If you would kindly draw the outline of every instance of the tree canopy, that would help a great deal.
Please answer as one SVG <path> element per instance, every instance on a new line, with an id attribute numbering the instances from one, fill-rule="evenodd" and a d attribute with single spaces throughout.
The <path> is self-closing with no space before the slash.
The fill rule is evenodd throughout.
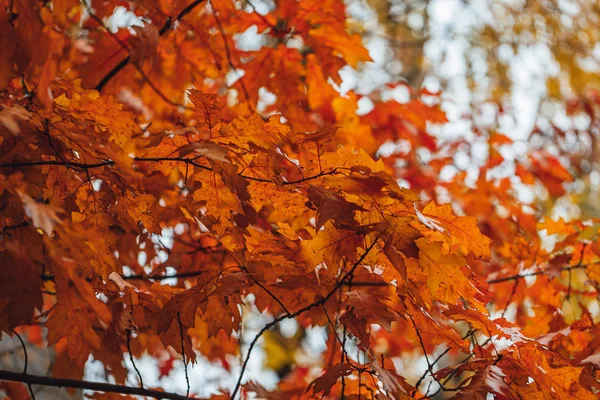
<path id="1" fill-rule="evenodd" d="M 342 0 L 281 0 L 258 4 L 245 0 L 144 1 L 0 0 L 0 331 L 21 341 L 25 356 L 24 371 L 0 370 L 0 392 L 13 399 L 33 397 L 39 385 L 84 389 L 86 397 L 102 400 L 136 395 L 173 399 L 191 398 L 189 371 L 201 359 L 233 376 L 233 384 L 218 387 L 211 398 L 394 398 L 595 399 L 599 391 L 600 345 L 600 247 L 597 218 L 584 212 L 560 217 L 552 210 L 583 191 L 581 175 L 592 173 L 588 150 L 595 147 L 598 95 L 578 86 L 567 113 L 589 121 L 563 130 L 551 124 L 537 128 L 517 157 L 508 157 L 515 148 L 512 138 L 494 127 L 450 139 L 435 129 L 447 122 L 442 93 L 424 87 L 404 56 L 405 76 L 365 93 L 341 90 L 341 69 L 361 70 L 373 61 L 363 42 L 367 35 Z M 145 383 L 140 358 L 154 358 L 162 376 L 170 373 L 175 359 L 183 361 L 187 391 L 176 393 Z M 44 375 L 28 372 L 27 354 L 37 348 L 52 349 L 52 362 Z M 247 370 L 258 350 L 264 353 L 262 369 L 275 371 L 277 380 L 268 388 Z M 105 383 L 84 380 L 84 368 L 91 359 L 99 361 L 107 376 Z M 310 330 L 323 331 L 321 350 L 306 350 Z M 457 159 L 464 152 L 479 159 L 467 169 L 459 167 Z M 369 1 L 381 21 L 386 21 L 383 2 Z M 409 93 L 405 102 L 388 95 L 394 89 Z M 281 327 L 288 321 L 297 322 L 291 334 Z M 242 43 L 246 34 L 254 37 L 253 44 Z M 387 33 L 399 28 L 383 25 Z"/>

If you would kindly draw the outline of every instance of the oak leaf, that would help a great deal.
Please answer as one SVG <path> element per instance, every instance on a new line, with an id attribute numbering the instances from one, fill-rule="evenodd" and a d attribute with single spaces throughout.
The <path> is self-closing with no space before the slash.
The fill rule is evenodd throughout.
<path id="1" fill-rule="evenodd" d="M 458 299 L 462 298 L 480 310 L 486 310 L 481 300 L 481 292 L 476 288 L 463 271 L 467 267 L 465 258 L 452 254 L 444 254 L 442 242 L 433 242 L 426 238 L 421 238 L 416 241 L 419 251 L 419 263 L 421 267 L 428 275 L 427 285 L 434 299 L 450 304 L 454 304 Z"/>
<path id="2" fill-rule="evenodd" d="M 445 248 L 449 250 L 458 249 L 458 254 L 465 256 L 469 253 L 473 254 L 476 258 L 480 258 L 487 261 L 490 257 L 490 246 L 491 240 L 480 232 L 477 226 L 477 220 L 473 217 L 458 217 L 453 214 L 451 204 L 445 204 L 438 207 L 432 201 L 424 208 L 422 213 L 418 213 L 419 220 L 433 232 L 421 231 L 424 235 L 427 235 L 433 238 L 438 237 L 445 242 Z"/>
<path id="3" fill-rule="evenodd" d="M 340 363 L 332 366 L 326 369 L 324 374 L 312 381 L 307 388 L 306 391 L 307 392 L 312 389 L 313 391 L 313 395 L 323 392 L 322 396 L 328 396 L 330 393 L 333 387 L 341 377 L 345 377 L 351 375 L 353 370 L 351 363 Z"/>
<path id="4" fill-rule="evenodd" d="M 323 225 L 328 221 L 333 220 L 334 224 L 341 226 L 348 227 L 356 226 L 357 224 L 354 218 L 354 212 L 364 210 L 363 208 L 354 203 L 348 201 L 337 193 L 333 191 L 319 188 L 315 186 L 310 186 L 308 192 L 308 197 L 317 208 L 318 210 L 316 225 L 316 229 L 320 230 Z"/>
<path id="5" fill-rule="evenodd" d="M 380 293 L 354 289 L 346 293 L 347 298 L 346 299 L 345 304 L 352 307 L 353 313 L 369 322 L 378 324 L 389 332 L 391 329 L 391 324 L 397 317 L 389 308 L 386 304 L 387 297 Z"/>

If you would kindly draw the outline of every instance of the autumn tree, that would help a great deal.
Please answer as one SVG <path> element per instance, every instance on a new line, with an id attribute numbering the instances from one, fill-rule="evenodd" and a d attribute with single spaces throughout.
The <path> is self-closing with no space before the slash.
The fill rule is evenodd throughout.
<path id="1" fill-rule="evenodd" d="M 497 131 L 478 137 L 487 153 L 474 174 L 461 171 L 444 180 L 457 152 L 470 144 L 466 137 L 450 140 L 432 133 L 430 126 L 446 122 L 440 94 L 398 81 L 367 94 L 341 93 L 341 68 L 361 69 L 371 60 L 356 22 L 349 19 L 343 0 L 279 0 L 265 8 L 248 1 L 55 1 L 2 0 L 0 11 L 0 267 L 0 331 L 20 342 L 26 356 L 37 348 L 53 349 L 52 363 L 46 374 L 33 374 L 27 356 L 22 371 L 0 370 L 0 389 L 11 399 L 34 397 L 40 385 L 86 390 L 90 398 L 116 398 L 117 394 L 182 399 L 192 396 L 188 372 L 200 357 L 227 371 L 235 380 L 213 398 L 455 398 L 592 399 L 598 394 L 600 246 L 595 219 L 565 221 L 548 214 L 541 201 L 522 202 L 522 190 L 541 189 L 548 200 L 568 196 L 574 172 L 562 154 L 536 150 L 515 161 L 502 156 L 512 139 Z M 145 383 L 139 365 L 141 356 L 165 360 L 160 373 L 168 374 L 174 357 L 184 361 L 187 393 L 166 392 Z M 280 374 L 275 389 L 267 389 L 246 373 L 250 361 L 260 347 L 267 354 L 264 367 Z M 320 326 L 326 333 L 326 347 L 311 358 L 300 353 L 306 330 Z M 89 359 L 98 360 L 115 384 L 84 381 L 84 368 Z M 410 93 L 408 101 L 400 103 L 383 94 L 400 86 Z M 260 313 L 268 320 L 248 336 L 245 323 Z M 298 326 L 294 335 L 282 335 L 282 324 L 294 320 Z M 241 46 L 241 35 L 254 33 L 258 46 Z M 368 113 L 357 112 L 362 98 L 374 104 Z M 388 143 L 402 143 L 390 152 L 379 151 Z"/>

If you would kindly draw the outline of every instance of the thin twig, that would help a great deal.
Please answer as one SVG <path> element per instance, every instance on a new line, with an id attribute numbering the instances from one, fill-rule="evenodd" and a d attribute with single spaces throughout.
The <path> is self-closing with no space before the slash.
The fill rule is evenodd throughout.
<path id="1" fill-rule="evenodd" d="M 434 381 L 432 380 L 431 380 L 428 385 L 425 395 L 425 397 L 428 397 L 429 393 L 429 392 Z"/>
<path id="2" fill-rule="evenodd" d="M 417 382 L 415 386 L 415 390 L 412 395 L 413 395 L 413 398 L 417 392 L 419 387 L 429 371 L 430 370 L 426 370 L 421 376 Z M 432 368 L 440 361 L 442 357 L 446 355 L 450 350 L 452 348 L 448 347 L 432 362 Z M 467 332 L 465 336 L 462 337 L 463 340 L 468 338 L 473 335 L 476 331 L 475 329 L 472 329 Z M 429 391 L 429 386 L 427 390 Z"/>
<path id="3" fill-rule="evenodd" d="M 132 363 L 133 367 L 137 374 L 138 375 L 140 387 L 143 389 L 144 385 L 143 384 L 143 380 L 141 374 L 136 365 L 133 357 L 130 344 L 131 334 L 131 329 L 127 329 L 127 349 L 129 354 L 130 362 Z"/>
<path id="4" fill-rule="evenodd" d="M 327 295 L 320 300 L 314 302 L 293 313 L 280 316 L 264 326 L 255 336 L 251 342 L 239 375 L 238 380 L 230 397 L 231 400 L 235 399 L 235 397 L 239 389 L 253 349 L 262 335 L 283 320 L 294 318 L 316 307 L 326 303 L 346 282 L 349 277 L 353 274 L 356 269 L 364 260 L 369 253 L 379 241 L 380 237 L 379 235 L 365 250 L 359 259 L 355 262 L 350 270 L 335 286 Z"/>
<path id="5" fill-rule="evenodd" d="M 412 395 L 414 397 L 416 393 L 417 393 L 420 385 L 430 371 L 426 370 L 420 377 L 416 384 L 415 385 L 415 389 Z M 440 354 L 432 363 L 432 367 L 444 356 L 450 351 L 450 347 L 448 347 L 445 351 Z"/>
<path id="6" fill-rule="evenodd" d="M 332 328 L 332 333 L 336 339 L 339 343 L 341 348 L 341 363 L 345 362 L 344 361 L 344 356 L 347 360 L 347 353 L 345 349 L 345 345 L 346 335 L 345 331 L 346 327 L 344 324 L 344 340 L 342 341 L 337 334 L 337 330 L 330 317 L 327 311 L 325 304 L 321 304 L 328 321 Z M 345 388 L 345 377 L 343 374 L 341 378 L 342 379 L 342 383 L 341 398 L 344 399 L 345 395 L 344 396 Z M 361 375 L 359 371 L 359 382 Z M 359 385 L 360 388 L 360 382 Z"/>
<path id="7" fill-rule="evenodd" d="M 219 17 L 218 12 L 212 4 L 210 4 L 213 9 L 213 13 L 212 13 L 218 28 L 224 44 L 225 53 L 230 67 L 238 76 L 238 81 L 245 97 L 249 108 L 251 112 L 256 112 L 250 101 L 250 96 L 243 79 L 243 76 L 239 74 L 238 70 L 235 64 L 234 64 L 229 44 Z"/>
<path id="8" fill-rule="evenodd" d="M 170 105 L 192 111 L 195 109 L 179 103 L 178 103 L 170 99 L 150 80 L 149 76 L 145 73 L 140 65 L 136 61 L 131 63 L 142 77 L 145 83 L 147 83 L 156 94 L 164 101 Z M 86 2 L 82 1 L 83 4 L 91 18 L 104 28 L 108 34 L 110 36 L 115 40 L 120 47 L 128 53 L 132 50 L 115 34 L 108 28 L 102 19 L 97 16 Z M 128 62 L 131 61 L 130 54 L 128 56 Z"/>
<path id="9" fill-rule="evenodd" d="M 27 376 L 28 362 L 28 354 L 26 346 L 24 341 L 20 335 L 14 330 L 12 332 L 15 334 L 20 342 L 24 352 L 24 366 L 22 374 Z M 36 400 L 35 396 L 31 383 L 27 383 L 28 389 L 32 400 Z"/>
<path id="10" fill-rule="evenodd" d="M 205 0 L 195 0 L 187 6 L 174 18 L 168 17 L 164 25 L 159 31 L 159 36 L 163 36 L 173 28 L 175 22 L 179 21 L 192 11 L 196 7 L 201 4 Z M 120 62 L 110 71 L 100 81 L 95 88 L 97 91 L 101 91 L 106 84 L 124 68 L 127 66 L 131 59 L 131 55 L 127 55 L 125 59 Z"/>
<path id="11" fill-rule="evenodd" d="M 566 296 L 567 300 L 570 301 L 571 290 L 572 286 L 572 272 L 570 269 L 568 272 L 568 290 Z M 587 244 L 588 243 L 583 243 L 580 255 L 580 259 L 577 265 L 577 267 L 581 267 L 583 260 L 584 254 Z"/>
<path id="12" fill-rule="evenodd" d="M 513 275 L 489 280 L 486 282 L 490 285 L 510 281 L 517 279 L 521 279 L 532 276 L 543 275 L 547 273 L 547 270 L 540 270 L 534 272 L 518 274 Z M 589 264 L 581 265 L 569 266 L 561 268 L 560 271 L 568 271 L 578 269 L 585 269 L 592 265 L 600 264 L 600 261 L 597 261 Z"/>
<path id="13" fill-rule="evenodd" d="M 444 384 L 448 383 L 450 379 L 454 376 L 455 376 L 458 371 L 458 366 L 459 366 L 465 363 L 470 359 L 475 356 L 475 352 L 474 350 L 469 354 L 463 360 L 459 362 L 457 367 L 447 375 L 444 379 Z M 460 385 L 456 388 L 445 388 L 442 384 L 441 386 L 443 391 L 454 391 L 459 390 L 461 386 Z M 491 338 L 488 338 L 483 344 L 479 345 L 479 344 L 475 338 L 473 338 L 475 341 L 477 346 L 481 348 L 491 341 Z"/>
<path id="14" fill-rule="evenodd" d="M 43 134 L 44 133 L 45 134 L 48 140 L 49 146 L 53 149 L 59 159 L 60 158 L 63 162 L 67 162 L 66 161 L 60 153 L 54 144 L 54 143 L 49 131 L 49 120 L 44 118 L 42 123 L 44 128 Z"/>
<path id="15" fill-rule="evenodd" d="M 184 336 L 182 322 L 181 324 L 180 312 L 177 312 L 177 315 L 179 326 L 181 342 L 182 352 L 183 361 L 185 374 L 187 389 L 186 393 L 186 397 L 189 397 L 190 387 L 188 372 L 187 368 L 187 364 L 185 352 L 184 341 Z"/>
<path id="16" fill-rule="evenodd" d="M 420 345 L 424 354 L 425 359 L 428 366 L 428 370 L 430 374 L 437 383 L 442 387 L 442 390 L 445 390 L 443 386 L 438 380 L 435 376 L 433 371 L 433 367 L 438 360 L 437 360 L 433 363 L 430 362 L 424 343 L 423 339 L 419 330 L 412 316 L 413 315 L 408 314 L 409 317 L 412 322 L 413 325 L 418 337 Z M 418 390 L 418 388 L 415 389 Z"/>
<path id="17" fill-rule="evenodd" d="M 346 357 L 347 360 L 347 355 L 345 350 L 346 332 L 346 327 L 344 324 L 343 337 L 342 346 L 341 359 L 341 363 L 344 363 Z M 345 375 L 341 375 L 341 399 L 344 400 L 345 398 L 345 388 L 346 384 L 345 379 Z"/>
<path id="18" fill-rule="evenodd" d="M 516 279 L 508 299 L 501 316 L 503 319 L 505 315 L 507 310 L 511 303 L 513 298 L 516 293 L 517 288 L 520 281 L 519 279 Z"/>
<path id="19" fill-rule="evenodd" d="M 341 363 L 348 362 L 349 360 L 348 354 L 347 354 L 345 346 L 347 339 L 347 326 L 343 324 L 342 341 L 342 346 Z M 346 387 L 345 375 L 341 375 L 341 399 L 344 400 L 345 398 L 345 385 Z M 348 287 L 348 291 L 350 291 L 352 286 L 352 282 L 354 275 L 352 271 L 347 280 L 346 283 Z M 349 312 L 350 307 L 346 305 L 346 312 Z M 360 371 L 359 374 L 360 376 Z"/>
<path id="20" fill-rule="evenodd" d="M 201 275 L 207 271 L 193 271 L 180 273 L 169 275 L 156 275 L 134 274 L 130 275 L 121 277 L 125 280 L 145 280 L 145 279 L 158 281 L 170 279 L 178 279 L 196 277 Z"/>
<path id="21" fill-rule="evenodd" d="M 289 316 L 290 312 L 279 298 L 278 298 L 266 287 L 259 282 L 248 270 L 244 265 L 240 264 L 240 268 L 245 272 L 246 272 L 252 281 L 264 291 L 274 300 L 276 301 L 285 312 Z"/>
<path id="22" fill-rule="evenodd" d="M 173 274 L 171 275 L 157 275 L 135 274 L 123 276 L 122 275 L 122 279 L 127 281 L 130 280 L 147 280 L 160 281 L 170 279 L 179 279 L 195 277 L 202 275 L 206 271 L 200 271 L 193 271 Z M 53 281 L 55 280 L 54 276 L 50 275 L 43 275 L 39 277 L 43 281 Z"/>
<path id="23" fill-rule="evenodd" d="M 433 375 L 432 367 L 433 367 L 432 363 L 429 360 L 429 359 L 424 343 L 423 339 L 419 330 L 411 314 L 407 314 L 411 320 L 418 337 L 419 341 L 427 363 L 430 374 Z"/>
<path id="24" fill-rule="evenodd" d="M 329 323 L 331 327 L 337 341 L 343 349 L 343 344 L 341 340 L 337 334 L 337 330 L 330 317 L 326 308 L 324 304 L 322 304 L 322 307 Z"/>

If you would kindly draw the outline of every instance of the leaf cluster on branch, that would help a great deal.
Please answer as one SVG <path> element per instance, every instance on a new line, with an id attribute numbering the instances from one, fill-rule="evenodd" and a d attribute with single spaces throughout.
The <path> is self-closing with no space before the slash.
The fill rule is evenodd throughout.
<path id="1" fill-rule="evenodd" d="M 47 377 L 0 370 L 0 389 L 18 399 L 23 388 L 10 382 L 175 399 L 191 396 L 188 365 L 201 356 L 233 373 L 235 382 L 213 398 L 235 398 L 253 393 L 262 398 L 425 398 L 440 394 L 462 398 L 595 398 L 598 339 L 597 285 L 600 280 L 600 247 L 590 230 L 595 222 L 541 219 L 534 206 L 521 204 L 512 182 L 544 187 L 553 196 L 562 196 L 572 177 L 556 155 L 536 151 L 515 164 L 516 177 L 493 178 L 490 172 L 504 164 L 500 149 L 511 140 L 495 132 L 486 138 L 490 154 L 475 183 L 463 172 L 450 181 L 439 178 L 444 168 L 453 166 L 452 154 L 467 141 L 446 142 L 429 133 L 428 125 L 446 122 L 438 94 L 411 89 L 412 99 L 404 105 L 384 98 L 383 89 L 366 96 L 336 91 L 342 66 L 357 68 L 371 59 L 358 34 L 351 32 L 343 0 L 281 0 L 265 15 L 248 1 L 103 2 L 3 0 L 0 9 L 0 249 L 0 332 L 28 335 L 42 325 L 47 333 L 41 345 L 55 348 L 56 357 Z M 187 393 L 164 393 L 146 386 L 134 358 L 145 354 L 159 359 L 166 354 L 184 361 Z M 300 332 L 316 325 L 327 329 L 327 349 L 310 363 L 280 349 L 300 346 L 301 334 L 284 342 L 277 333 L 281 322 L 296 319 Z M 282 340 L 276 355 L 286 360 L 277 389 L 269 392 L 246 373 L 255 347 L 275 348 L 273 340 Z M 90 357 L 101 362 L 118 384 L 83 381 L 84 366 Z M 144 25 L 110 31 L 106 24 L 118 5 L 139 18 Z M 244 344 L 244 320 L 252 317 L 251 306 L 273 318 Z M 255 28 L 263 41 L 258 50 L 240 50 L 236 37 Z M 406 144 L 411 150 L 378 158 L 377 149 L 389 141 Z M 417 375 L 407 360 L 416 356 L 426 359 L 427 371 Z M 368 96 L 375 106 L 367 115 L 357 115 L 358 101 Z M 539 231 L 558 238 L 553 250 L 547 250 Z M 139 388 L 124 385 L 129 374 L 139 381 Z M 266 105 L 263 92 L 272 93 L 274 101 Z"/>

